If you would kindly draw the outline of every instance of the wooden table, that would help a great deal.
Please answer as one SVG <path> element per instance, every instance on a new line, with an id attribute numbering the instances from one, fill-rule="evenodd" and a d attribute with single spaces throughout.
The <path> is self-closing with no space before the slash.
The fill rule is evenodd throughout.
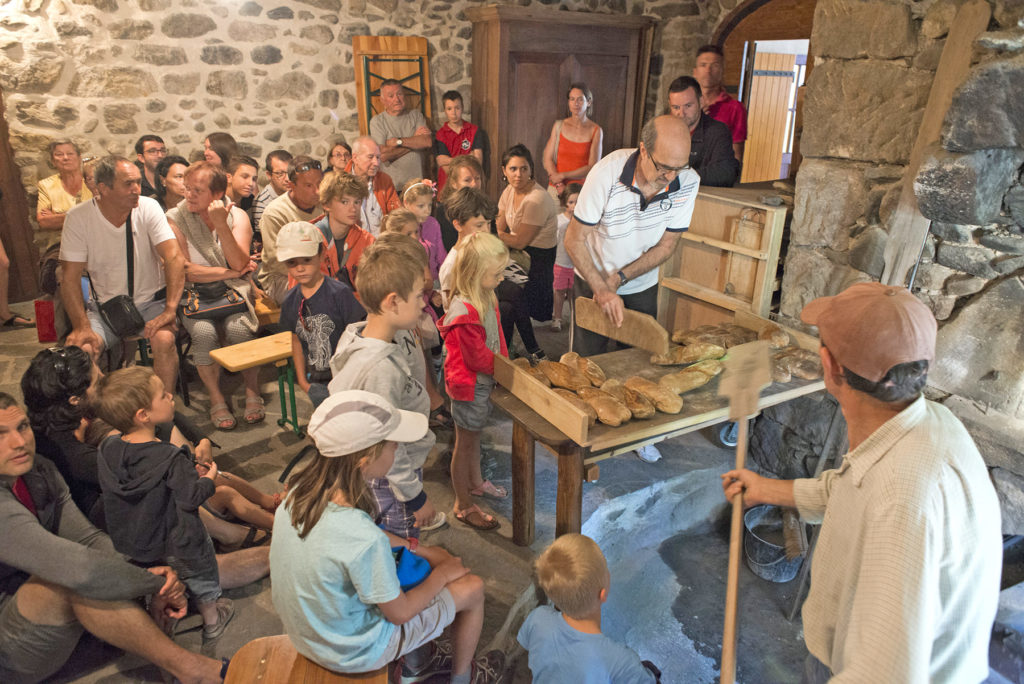
<path id="1" fill-rule="evenodd" d="M 583 476 L 586 466 L 617 455 L 634 451 L 638 448 L 720 423 L 728 420 L 728 400 L 717 396 L 719 376 L 701 388 L 683 395 L 684 405 L 682 411 L 675 415 L 659 413 L 647 420 L 634 420 L 615 428 L 598 423 L 590 428 L 584 444 L 579 445 L 499 384 L 492 393 L 491 402 L 513 420 L 512 449 L 513 540 L 522 547 L 534 541 L 535 501 L 535 445 L 538 441 L 557 456 L 556 536 L 581 530 Z M 654 380 L 679 368 L 652 366 L 649 362 L 650 352 L 638 349 L 626 349 L 591 357 L 610 377 L 623 379 L 635 373 Z M 774 383 L 763 392 L 758 405 L 761 409 L 825 389 L 822 379 L 813 381 L 795 379 L 787 384 Z"/>

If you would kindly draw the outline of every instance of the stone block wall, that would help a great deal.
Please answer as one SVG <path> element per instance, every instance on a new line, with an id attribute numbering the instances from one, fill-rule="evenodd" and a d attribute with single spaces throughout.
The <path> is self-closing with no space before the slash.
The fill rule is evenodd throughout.
<path id="1" fill-rule="evenodd" d="M 453 88 L 462 91 L 467 108 L 471 99 L 471 25 L 463 10 L 483 3 L 476 0 L 207 0 L 12 0 L 0 6 L 0 86 L 4 94 L 12 142 L 26 189 L 33 195 L 36 180 L 52 173 L 44 157 L 47 143 L 61 136 L 79 141 L 85 155 L 133 154 L 133 143 L 141 133 L 158 133 L 167 141 L 170 151 L 187 157 L 200 149 L 206 135 L 219 129 L 231 132 L 249 155 L 259 158 L 278 147 L 323 158 L 332 138 L 358 136 L 351 38 L 355 35 L 414 35 L 428 38 L 434 112 L 442 112 L 440 93 Z M 669 79 L 692 70 L 694 48 L 708 40 L 715 22 L 740 0 L 518 0 L 515 4 L 573 11 L 646 14 L 659 18 L 647 116 L 665 109 L 660 73 Z"/>

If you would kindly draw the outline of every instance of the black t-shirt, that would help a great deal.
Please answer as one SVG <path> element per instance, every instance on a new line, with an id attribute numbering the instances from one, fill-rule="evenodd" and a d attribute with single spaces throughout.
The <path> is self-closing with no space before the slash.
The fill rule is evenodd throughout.
<path id="1" fill-rule="evenodd" d="M 303 298 L 300 284 L 293 287 L 287 294 L 282 302 L 279 326 L 281 330 L 293 332 L 299 338 L 306 362 L 307 372 L 313 374 L 330 372 L 329 361 L 345 328 L 350 324 L 363 320 L 367 314 L 348 286 L 332 278 L 325 277 L 317 291 L 310 298 Z M 302 308 L 302 319 L 298 318 L 300 304 Z"/>

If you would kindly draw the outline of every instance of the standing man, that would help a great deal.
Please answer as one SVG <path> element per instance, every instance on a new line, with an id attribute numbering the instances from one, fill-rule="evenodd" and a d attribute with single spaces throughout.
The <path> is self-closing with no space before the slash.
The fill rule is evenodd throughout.
<path id="1" fill-rule="evenodd" d="M 139 138 L 135 145 L 137 156 L 136 165 L 141 173 L 141 197 L 157 197 L 156 188 L 157 167 L 167 154 L 167 149 L 162 138 L 156 135 L 148 134 Z"/>
<path id="2" fill-rule="evenodd" d="M 154 370 L 167 388 L 174 388 L 178 363 L 175 342 L 177 308 L 184 285 L 184 260 L 175 237 L 158 202 L 152 198 L 140 197 L 141 173 L 133 163 L 123 157 L 107 156 L 96 162 L 94 174 L 99 195 L 91 201 L 78 205 L 68 212 L 63 229 L 60 253 L 62 273 L 60 288 L 63 303 L 73 326 L 65 344 L 80 346 L 95 358 L 105 348 L 123 343 L 107 325 L 96 304 L 120 295 L 128 295 L 127 230 L 131 229 L 133 264 L 133 300 L 146 324 L 142 334 L 149 342 L 153 355 Z M 90 303 L 84 302 L 81 279 L 87 269 L 91 277 Z"/>
<path id="3" fill-rule="evenodd" d="M 574 296 L 593 297 L 613 324 L 621 327 L 624 308 L 657 315 L 658 267 L 674 253 L 679 233 L 688 229 L 699 185 L 699 176 L 689 167 L 690 137 L 686 124 L 678 118 L 664 114 L 649 121 L 642 128 L 640 148 L 618 150 L 601 159 L 587 176 L 565 235 L 565 246 L 579 276 L 574 282 Z M 574 321 L 575 350 L 583 357 L 607 351 L 609 339 L 578 327 Z M 652 445 L 638 452 L 642 460 L 657 461 L 661 456 Z"/>
<path id="4" fill-rule="evenodd" d="M 735 158 L 742 164 L 744 146 L 747 136 L 746 113 L 744 106 L 729 95 L 723 87 L 724 59 L 722 49 L 716 45 L 704 45 L 697 50 L 696 63 L 692 75 L 699 83 L 703 92 L 702 103 L 704 113 L 725 124 L 731 132 Z"/>
<path id="5" fill-rule="evenodd" d="M 288 164 L 294 156 L 286 150 L 278 149 L 270 152 L 265 159 L 265 170 L 269 181 L 258 194 L 252 208 L 251 219 L 254 234 L 259 232 L 259 226 L 262 215 L 266 207 L 275 199 L 286 192 L 291 187 L 288 178 Z"/>
<path id="6" fill-rule="evenodd" d="M 355 140 L 352 145 L 353 156 L 349 166 L 352 174 L 367 184 L 369 192 L 360 209 L 360 226 L 375 238 L 380 234 L 383 217 L 401 205 L 393 180 L 387 173 L 380 171 L 381 161 L 381 149 L 372 137 L 364 136 Z"/>
<path id="7" fill-rule="evenodd" d="M 837 296 L 815 299 L 802 310 L 802 321 L 818 326 L 825 387 L 838 401 L 847 423 L 850 449 L 840 466 L 815 478 L 784 481 L 763 478 L 748 470 L 732 470 L 721 477 L 727 499 L 743 492 L 745 505 L 765 503 L 797 508 L 805 521 L 822 524 L 811 571 L 811 590 L 801 612 L 808 654 L 804 682 L 824 682 L 833 676 L 845 682 L 963 683 L 983 681 L 988 675 L 988 647 L 1000 589 L 1002 545 L 999 504 L 983 460 L 966 429 L 947 408 L 923 398 L 929 365 L 934 356 L 937 323 L 928 308 L 905 289 L 877 283 L 857 283 Z"/>
<path id="8" fill-rule="evenodd" d="M 671 115 L 681 119 L 689 128 L 691 138 L 690 165 L 700 176 L 701 186 L 732 187 L 738 179 L 741 166 L 735 157 L 729 129 L 725 124 L 703 113 L 702 108 L 701 85 L 691 76 L 680 76 L 670 84 L 668 97 Z"/>
<path id="9" fill-rule="evenodd" d="M 425 152 L 433 146 L 433 136 L 422 113 L 417 109 L 407 111 L 404 89 L 399 80 L 387 79 L 380 84 L 380 96 L 385 110 L 372 118 L 369 125 L 370 134 L 381 148 L 380 153 L 384 168 L 398 189 L 411 179 L 425 176 L 423 169 Z"/>
<path id="10" fill-rule="evenodd" d="M 263 243 L 262 260 L 258 278 L 260 286 L 279 306 L 288 292 L 287 266 L 277 260 L 277 234 L 285 224 L 295 221 L 313 222 L 323 214 L 319 201 L 319 185 L 323 177 L 321 162 L 304 155 L 293 157 L 288 166 L 288 178 L 292 186 L 286 193 L 273 200 L 264 211 L 260 223 Z"/>

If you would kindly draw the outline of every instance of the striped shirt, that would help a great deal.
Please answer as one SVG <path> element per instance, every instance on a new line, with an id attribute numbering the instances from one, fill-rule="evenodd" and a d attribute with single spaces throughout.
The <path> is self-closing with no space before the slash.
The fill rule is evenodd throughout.
<path id="1" fill-rule="evenodd" d="M 596 227 L 587 240 L 588 248 L 597 265 L 607 274 L 614 274 L 637 259 L 660 241 L 666 231 L 681 232 L 688 230 L 700 181 L 699 176 L 691 169 L 682 172 L 662 191 L 648 201 L 633 182 L 640 152 L 635 148 L 615 151 L 599 161 L 588 174 L 574 210 L 574 217 L 582 224 Z M 620 295 L 642 292 L 658 283 L 657 268 L 634 278 L 618 289 Z"/>
<path id="2" fill-rule="evenodd" d="M 823 522 L 811 569 L 811 590 L 802 611 L 807 649 L 835 673 L 834 682 L 966 683 L 983 681 L 988 675 L 988 647 L 1000 589 L 1002 545 L 999 505 L 984 462 L 967 431 L 948 409 L 921 397 L 879 428 L 847 456 L 839 468 L 825 472 L 818 478 L 794 481 L 794 496 L 802 518 L 810 522 Z"/>
<path id="3" fill-rule="evenodd" d="M 259 226 L 264 210 L 270 202 L 277 198 L 277 194 L 271 183 L 268 183 L 260 192 L 257 196 L 251 208 L 251 217 L 252 226 L 254 231 L 259 231 Z"/>

